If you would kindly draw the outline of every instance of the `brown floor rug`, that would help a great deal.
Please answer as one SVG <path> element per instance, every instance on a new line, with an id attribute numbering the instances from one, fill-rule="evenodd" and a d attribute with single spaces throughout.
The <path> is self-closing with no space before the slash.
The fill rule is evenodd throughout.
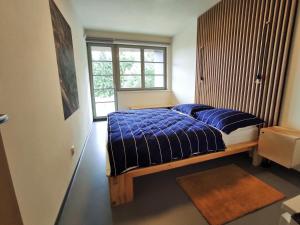
<path id="1" fill-rule="evenodd" d="M 194 204 L 211 225 L 221 225 L 231 221 L 256 210 L 271 204 L 284 198 L 283 194 L 235 165 L 226 166 L 177 178 L 177 181 L 189 197 L 190 197 Z"/>

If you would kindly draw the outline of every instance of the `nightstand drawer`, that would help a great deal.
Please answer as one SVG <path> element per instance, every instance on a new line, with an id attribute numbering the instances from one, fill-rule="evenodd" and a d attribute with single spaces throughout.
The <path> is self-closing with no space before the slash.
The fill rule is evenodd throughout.
<path id="1" fill-rule="evenodd" d="M 261 129 L 260 134 L 258 146 L 258 154 L 263 157 L 264 157 L 277 163 L 288 168 L 297 168 L 300 164 L 300 132 L 296 131 L 285 128 L 279 127 L 272 127 L 266 128 Z"/>

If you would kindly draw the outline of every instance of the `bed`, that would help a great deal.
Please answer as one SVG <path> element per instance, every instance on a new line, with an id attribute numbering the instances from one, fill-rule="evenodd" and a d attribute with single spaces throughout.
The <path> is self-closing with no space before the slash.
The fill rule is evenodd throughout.
<path id="1" fill-rule="evenodd" d="M 111 204 L 114 206 L 129 202 L 133 200 L 133 179 L 136 177 L 176 168 L 238 153 L 248 151 L 257 146 L 257 137 L 258 131 L 256 126 L 242 128 L 237 130 L 231 134 L 227 134 L 211 126 L 188 115 L 173 110 L 165 109 L 145 109 L 143 110 L 131 110 L 109 114 L 108 119 L 108 128 L 107 147 L 108 153 L 107 162 L 107 175 L 109 179 Z"/>

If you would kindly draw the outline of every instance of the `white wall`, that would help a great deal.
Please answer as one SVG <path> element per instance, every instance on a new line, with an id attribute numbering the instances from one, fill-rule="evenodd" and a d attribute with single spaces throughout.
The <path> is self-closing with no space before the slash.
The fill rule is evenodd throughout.
<path id="1" fill-rule="evenodd" d="M 171 91 L 167 90 L 159 90 L 155 91 L 121 91 L 117 93 L 118 97 L 118 110 L 125 110 L 129 108 L 129 107 L 138 106 L 143 106 L 164 105 L 170 105 L 172 102 L 172 96 Z"/>
<path id="2" fill-rule="evenodd" d="M 197 27 L 196 20 L 187 25 L 185 29 L 173 38 L 172 47 L 172 81 L 173 101 L 175 104 L 180 103 L 193 103 L 195 94 L 195 83 L 196 61 L 196 41 L 197 33 L 196 35 Z"/>
<path id="3" fill-rule="evenodd" d="M 285 90 L 285 94 L 283 100 L 283 105 L 281 113 L 281 118 L 280 125 L 293 128 L 300 130 L 300 87 L 300 46 L 300 7 L 298 7 L 295 27 L 293 40 L 292 44 L 290 57 L 288 71 L 288 75 Z"/>
<path id="4" fill-rule="evenodd" d="M 197 28 L 197 17 L 191 18 L 189 23 L 187 23 L 185 29 L 180 32 L 173 37 L 172 44 L 172 85 L 173 99 L 173 103 L 177 104 L 180 103 L 193 103 L 195 99 L 195 85 L 196 63 L 196 50 Z M 201 10 L 199 10 L 199 16 L 220 1 L 218 0 L 211 0 L 209 1 L 203 1 Z"/>
<path id="5" fill-rule="evenodd" d="M 172 102 L 172 96 L 171 92 L 172 86 L 172 59 L 171 61 L 172 56 L 171 47 L 167 46 L 167 90 L 135 91 L 117 91 L 117 98 L 118 110 L 123 110 L 127 109 L 131 106 L 145 106 L 171 104 Z M 87 37 L 104 38 L 109 38 L 125 40 L 133 41 L 152 42 L 163 43 L 167 45 L 171 45 L 172 38 L 168 36 L 148 35 L 136 33 L 113 32 L 107 31 L 100 31 L 90 30 L 86 29 L 85 33 Z"/>
<path id="6" fill-rule="evenodd" d="M 25 225 L 53 225 L 85 141 L 91 126 L 91 117 L 87 60 L 85 43 L 83 37 L 83 30 L 72 13 L 69 3 L 65 0 L 55 0 L 71 27 L 72 31 L 80 107 L 72 116 L 65 121 L 64 119 L 52 26 L 48 0 L 1 0 L 0 5 L 0 12 L 1 16 L 0 25 L 1 32 L 0 39 L 0 111 L 9 115 L 10 119 L 1 129 L 2 134 L 11 173 L 22 217 Z M 75 145 L 75 156 L 71 156 L 70 149 L 73 144 Z"/>

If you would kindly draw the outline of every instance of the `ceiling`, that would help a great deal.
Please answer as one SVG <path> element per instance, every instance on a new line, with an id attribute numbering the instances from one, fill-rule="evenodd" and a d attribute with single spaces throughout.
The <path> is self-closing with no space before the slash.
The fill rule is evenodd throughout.
<path id="1" fill-rule="evenodd" d="M 111 31 L 128 32 L 150 34 L 158 35 L 173 36 L 190 24 L 201 14 L 218 2 L 218 0 L 71 0 L 76 13 L 85 29 L 90 29 Z"/>

